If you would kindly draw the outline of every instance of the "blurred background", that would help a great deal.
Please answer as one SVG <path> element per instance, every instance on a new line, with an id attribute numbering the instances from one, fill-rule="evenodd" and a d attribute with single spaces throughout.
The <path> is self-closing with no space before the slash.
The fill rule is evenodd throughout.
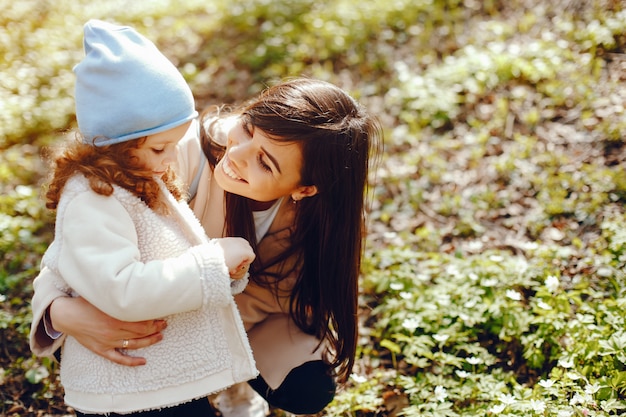
<path id="1" fill-rule="evenodd" d="M 285 77 L 301 75 L 328 80 L 347 90 L 382 121 L 385 131 L 385 152 L 372 175 L 368 241 L 361 285 L 361 342 L 354 375 L 323 414 L 359 416 L 389 415 L 426 416 L 505 415 L 510 416 L 610 416 L 626 411 L 626 215 L 626 149 L 624 145 L 626 89 L 626 4 L 620 0 L 152 0 L 138 1 L 0 0 L 0 303 L 0 416 L 73 415 L 63 404 L 55 362 L 31 356 L 27 343 L 33 279 L 38 272 L 40 257 L 52 238 L 53 216 L 45 209 L 41 193 L 47 171 L 40 155 L 75 126 L 72 67 L 82 59 L 82 26 L 90 17 L 130 25 L 153 41 L 179 68 L 193 89 L 198 110 L 211 104 L 238 103 Z"/>

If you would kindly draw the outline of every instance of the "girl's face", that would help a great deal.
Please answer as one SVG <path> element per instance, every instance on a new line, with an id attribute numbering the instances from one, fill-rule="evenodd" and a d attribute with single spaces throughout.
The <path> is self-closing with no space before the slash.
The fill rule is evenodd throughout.
<path id="1" fill-rule="evenodd" d="M 313 186 L 300 186 L 301 175 L 302 156 L 301 147 L 297 143 L 289 142 L 279 142 L 271 140 L 263 131 L 250 125 L 244 125 L 241 118 L 237 118 L 228 132 L 225 156 L 219 161 L 214 171 L 216 181 L 226 191 L 243 196 L 256 201 L 263 202 L 273 201 L 281 197 L 290 195 L 297 199 L 315 194 L 317 189 Z"/>
<path id="2" fill-rule="evenodd" d="M 138 158 L 141 165 L 147 169 L 152 171 L 155 176 L 162 176 L 167 170 L 170 165 L 176 163 L 177 159 L 177 152 L 176 148 L 177 144 L 187 131 L 191 122 L 189 122 L 169 130 L 152 135 L 147 136 L 144 142 L 136 149 L 132 150 L 133 156 Z"/>

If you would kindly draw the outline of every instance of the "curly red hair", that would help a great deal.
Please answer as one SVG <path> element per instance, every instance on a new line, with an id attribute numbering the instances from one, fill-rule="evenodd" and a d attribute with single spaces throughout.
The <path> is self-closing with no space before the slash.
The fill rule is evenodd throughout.
<path id="1" fill-rule="evenodd" d="M 98 147 L 83 143 L 78 134 L 76 140 L 70 141 L 50 157 L 52 169 L 51 176 L 45 196 L 47 208 L 53 210 L 57 208 L 63 188 L 68 179 L 78 173 L 83 174 L 88 180 L 93 191 L 101 195 L 108 196 L 113 193 L 113 185 L 117 185 L 131 192 L 147 204 L 151 209 L 160 210 L 165 209 L 161 202 L 161 195 L 159 187 L 153 176 L 152 172 L 142 167 L 134 156 L 132 150 L 137 149 L 145 142 L 146 138 L 141 138 L 103 147 Z M 162 178 L 167 188 L 177 200 L 181 200 L 184 196 L 182 189 L 172 169 L 168 169 Z"/>

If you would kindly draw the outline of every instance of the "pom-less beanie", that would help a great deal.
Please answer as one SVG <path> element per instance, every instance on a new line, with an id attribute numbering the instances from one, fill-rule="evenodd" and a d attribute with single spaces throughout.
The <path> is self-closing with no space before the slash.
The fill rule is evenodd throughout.
<path id="1" fill-rule="evenodd" d="M 75 98 L 78 126 L 85 143 L 101 146 L 114 144 L 162 132 L 179 126 L 197 117 L 192 93 L 184 78 L 177 69 L 156 47 L 153 43 L 130 27 L 116 25 L 98 20 L 90 20 L 84 26 L 84 42 L 85 58 L 73 68 L 76 76 Z"/>

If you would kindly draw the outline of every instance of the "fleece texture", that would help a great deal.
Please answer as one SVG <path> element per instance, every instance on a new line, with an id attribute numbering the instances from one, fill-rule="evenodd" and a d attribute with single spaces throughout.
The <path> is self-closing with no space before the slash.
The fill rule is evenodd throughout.
<path id="1" fill-rule="evenodd" d="M 85 176 L 76 175 L 67 182 L 57 212 L 55 239 L 43 258 L 43 266 L 56 273 L 55 284 L 58 289 L 74 296 L 79 295 L 109 315 L 126 321 L 142 320 L 162 316 L 169 322 L 163 340 L 155 345 L 127 353 L 147 358 L 147 365 L 136 367 L 117 365 L 89 351 L 69 336 L 65 339 L 61 359 L 61 380 L 66 393 L 65 400 L 67 404 L 85 413 L 127 413 L 173 406 L 223 389 L 232 384 L 250 379 L 258 375 L 244 328 L 233 298 L 231 283 L 221 248 L 207 238 L 200 224 L 185 202 L 177 202 L 160 182 L 169 215 L 158 214 L 126 190 L 117 187 L 110 197 L 101 196 L 92 191 Z"/>

